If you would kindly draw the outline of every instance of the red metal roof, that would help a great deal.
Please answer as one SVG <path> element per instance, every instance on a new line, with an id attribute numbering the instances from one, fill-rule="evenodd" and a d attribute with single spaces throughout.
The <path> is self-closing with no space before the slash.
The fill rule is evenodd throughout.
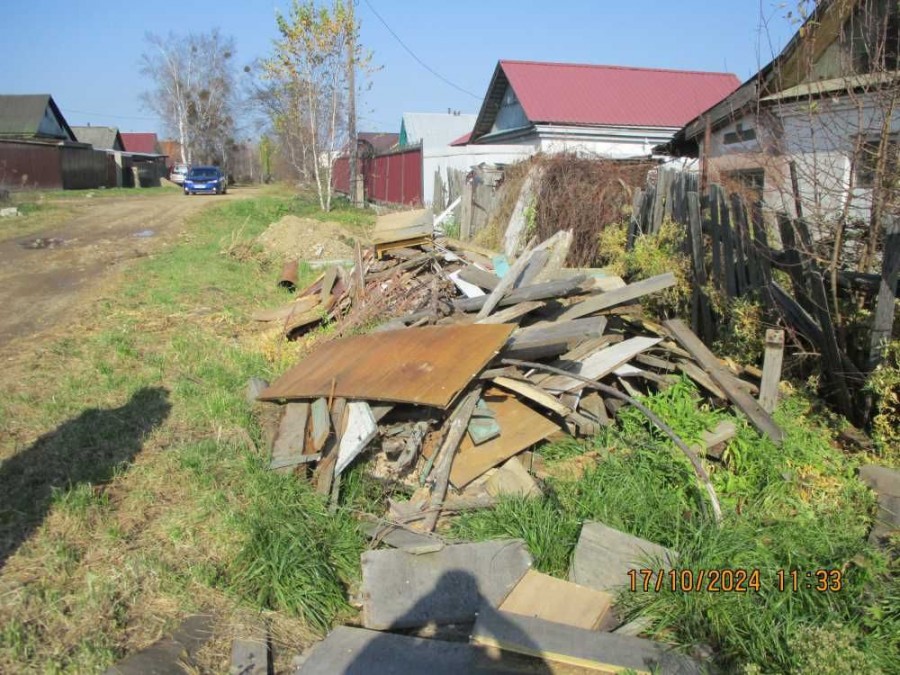
<path id="1" fill-rule="evenodd" d="M 470 131 L 456 139 L 450 143 L 450 146 L 464 146 L 468 144 L 471 138 L 473 132 Z"/>
<path id="2" fill-rule="evenodd" d="M 531 123 L 680 127 L 736 89 L 740 83 L 735 74 L 595 65 L 549 63 L 502 60 L 499 64 Z"/>
<path id="3" fill-rule="evenodd" d="M 146 154 L 159 154 L 157 136 L 155 133 L 129 133 L 121 132 L 121 136 L 125 151 Z"/>

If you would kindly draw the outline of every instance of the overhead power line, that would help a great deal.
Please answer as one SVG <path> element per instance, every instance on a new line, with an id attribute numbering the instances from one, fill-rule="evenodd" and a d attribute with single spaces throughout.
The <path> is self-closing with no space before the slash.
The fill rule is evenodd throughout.
<path id="1" fill-rule="evenodd" d="M 476 99 L 481 100 L 482 97 L 456 84 L 439 73 L 429 66 L 408 47 L 399 36 L 388 24 L 374 8 L 369 0 L 364 0 L 366 4 L 375 16 L 384 26 L 388 31 L 412 58 L 427 71 L 442 81 L 455 89 Z"/>
<path id="2" fill-rule="evenodd" d="M 94 115 L 100 117 L 105 117 L 119 119 L 145 120 L 148 121 L 158 121 L 160 117 L 133 116 L 112 114 L 104 112 L 88 111 L 66 108 L 67 113 L 76 113 L 86 115 Z"/>

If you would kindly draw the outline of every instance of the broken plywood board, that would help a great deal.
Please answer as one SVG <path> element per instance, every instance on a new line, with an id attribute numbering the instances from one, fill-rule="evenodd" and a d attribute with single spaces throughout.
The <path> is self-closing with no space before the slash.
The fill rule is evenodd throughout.
<path id="1" fill-rule="evenodd" d="M 543 494 L 534 479 L 522 465 L 516 457 L 511 457 L 508 461 L 495 470 L 485 483 L 485 488 L 488 494 L 494 497 L 507 496 L 515 496 L 528 498 L 533 497 L 539 497 Z"/>
<path id="2" fill-rule="evenodd" d="M 569 576 L 570 581 L 602 591 L 612 592 L 630 584 L 629 570 L 649 566 L 655 569 L 670 568 L 675 560 L 675 553 L 664 547 L 607 526 L 599 522 L 590 522 L 583 525 L 573 556 Z M 654 565 L 645 565 L 648 561 L 653 561 Z"/>
<path id="3" fill-rule="evenodd" d="M 282 470 L 291 468 L 301 463 L 304 454 L 307 422 L 309 415 L 310 404 L 305 402 L 298 403 L 288 403 L 285 407 L 273 445 L 271 461 L 269 466 L 269 470 Z"/>
<path id="4" fill-rule="evenodd" d="M 605 292 L 597 296 L 573 305 L 560 316 L 558 320 L 563 321 L 574 319 L 589 315 L 620 304 L 641 298 L 645 295 L 663 290 L 672 286 L 676 283 L 675 275 L 670 272 L 630 284 L 621 288 Z"/>
<path id="5" fill-rule="evenodd" d="M 459 489 L 487 471 L 560 429 L 557 425 L 540 414 L 535 412 L 512 396 L 501 390 L 492 388 L 483 395 L 490 409 L 496 414 L 496 419 L 501 429 L 501 436 L 476 447 L 467 436 L 463 439 L 452 466 L 450 477 L 452 484 Z"/>
<path id="6" fill-rule="evenodd" d="M 334 472 L 337 477 L 362 451 L 376 435 L 378 430 L 375 419 L 369 406 L 365 401 L 352 401 L 347 404 L 345 428 L 341 438 Z"/>
<path id="7" fill-rule="evenodd" d="M 498 611 L 485 607 L 479 614 L 473 631 L 472 643 L 544 659 L 549 662 L 567 664 L 609 674 L 630 670 L 642 674 L 664 673 L 668 675 L 700 675 L 703 671 L 698 663 L 674 652 L 659 643 L 650 640 L 572 627 L 536 618 Z"/>
<path id="8" fill-rule="evenodd" d="M 573 372 L 582 376 L 593 380 L 602 378 L 630 360 L 638 354 L 654 346 L 660 342 L 661 338 L 635 337 L 602 349 L 584 358 Z M 584 382 L 575 378 L 559 375 L 555 375 L 541 382 L 542 387 L 549 391 L 561 393 L 584 388 Z"/>
<path id="9" fill-rule="evenodd" d="M 432 675 L 453 675 L 474 672 L 478 649 L 466 643 L 427 639 L 344 626 L 338 626 L 324 640 L 314 646 L 298 672 L 302 675 L 407 675 L 415 673 L 428 673 Z"/>
<path id="10" fill-rule="evenodd" d="M 265 400 L 315 398 L 332 395 L 347 398 L 412 403 L 446 408 L 460 391 L 498 352 L 514 328 L 510 325 L 464 325 L 415 328 L 362 335 L 331 341 L 313 350 L 308 356 L 273 383 L 260 397 Z"/>
<path id="11" fill-rule="evenodd" d="M 770 415 L 738 382 L 737 378 L 725 369 L 715 356 L 683 322 L 676 319 L 665 321 L 665 326 L 708 374 L 717 386 L 721 388 L 730 400 L 751 422 L 760 433 L 766 435 L 777 445 L 781 445 L 783 433 Z"/>
<path id="12" fill-rule="evenodd" d="M 362 581 L 360 593 L 363 602 L 362 623 L 366 628 L 389 629 L 420 627 L 432 622 L 439 624 L 472 621 L 482 603 L 497 607 L 531 566 L 532 559 L 523 541 L 514 538 L 448 546 L 437 552 L 421 555 L 413 555 L 397 550 L 366 551 L 362 555 Z"/>
<path id="13" fill-rule="evenodd" d="M 503 602 L 499 609 L 505 612 L 531 617 L 588 630 L 595 630 L 600 626 L 616 599 L 612 594 L 582 586 L 532 570 L 528 571 Z"/>

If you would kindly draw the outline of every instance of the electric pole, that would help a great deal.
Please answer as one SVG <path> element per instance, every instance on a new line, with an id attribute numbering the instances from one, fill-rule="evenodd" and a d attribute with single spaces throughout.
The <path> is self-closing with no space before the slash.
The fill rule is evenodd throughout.
<path id="1" fill-rule="evenodd" d="M 351 205 L 361 206 L 360 192 L 358 184 L 359 180 L 358 167 L 358 149 L 356 119 L 355 61 L 356 51 L 356 37 L 357 27 L 355 21 L 354 8 L 355 0 L 349 0 L 348 4 L 350 32 L 348 38 L 347 78 L 348 82 L 348 122 L 349 156 L 349 184 Z"/>

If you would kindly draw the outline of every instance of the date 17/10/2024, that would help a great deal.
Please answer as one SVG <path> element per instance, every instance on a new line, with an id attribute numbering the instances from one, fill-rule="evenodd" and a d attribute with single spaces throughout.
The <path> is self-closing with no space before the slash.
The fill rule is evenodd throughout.
<path id="1" fill-rule="evenodd" d="M 827 593 L 841 592 L 844 584 L 843 573 L 841 569 L 819 569 L 810 571 L 796 570 L 777 570 L 773 578 L 765 580 L 759 569 L 660 569 L 641 568 L 628 571 L 630 591 L 657 592 L 668 590 L 675 592 L 745 593 L 752 592 L 760 592 L 766 582 L 771 583 L 779 592 L 797 592 L 803 590 Z"/>

